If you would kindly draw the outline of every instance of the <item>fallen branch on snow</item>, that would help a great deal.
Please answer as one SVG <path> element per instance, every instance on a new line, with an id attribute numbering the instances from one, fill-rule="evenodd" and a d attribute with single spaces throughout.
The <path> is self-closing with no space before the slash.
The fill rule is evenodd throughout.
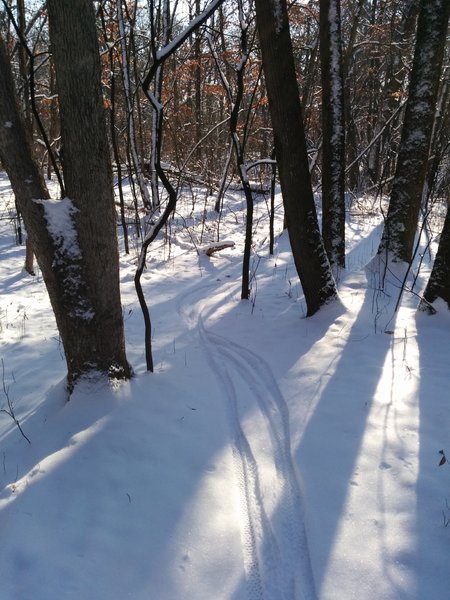
<path id="1" fill-rule="evenodd" d="M 201 252 L 209 257 L 210 257 L 215 253 L 227 248 L 233 248 L 236 244 L 232 241 L 220 241 L 222 242 L 217 242 L 209 244 L 201 249 Z"/>

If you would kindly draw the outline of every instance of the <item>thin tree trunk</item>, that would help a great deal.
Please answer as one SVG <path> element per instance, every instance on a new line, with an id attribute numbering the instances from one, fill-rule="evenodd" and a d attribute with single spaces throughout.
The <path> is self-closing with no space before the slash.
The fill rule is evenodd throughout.
<path id="1" fill-rule="evenodd" d="M 353 12 L 349 15 L 351 20 L 351 27 L 346 48 L 343 54 L 343 71 L 344 93 L 344 120 L 346 127 L 345 138 L 346 136 L 346 144 L 347 164 L 352 164 L 353 166 L 346 170 L 347 176 L 347 187 L 351 190 L 357 190 L 359 186 L 359 170 L 357 161 L 354 161 L 357 154 L 357 129 L 352 112 L 352 89 L 354 86 L 352 83 L 354 64 L 353 57 L 355 42 L 361 17 L 361 14 L 365 0 L 358 0 Z"/>
<path id="2" fill-rule="evenodd" d="M 33 132 L 33 120 L 30 99 L 29 81 L 27 59 L 27 53 L 26 48 L 23 43 L 19 43 L 18 49 L 19 63 L 19 67 L 23 89 L 22 93 L 24 106 L 24 115 L 26 126 L 26 130 L 31 144 Z M 18 23 L 21 39 L 25 41 L 26 35 L 26 25 L 25 4 L 24 0 L 17 0 Z M 34 255 L 31 240 L 28 236 L 26 242 L 26 246 L 24 268 L 27 273 L 34 276 Z"/>
<path id="3" fill-rule="evenodd" d="M 30 101 L 29 78 L 27 59 L 27 53 L 26 49 L 22 43 L 19 43 L 18 49 L 19 63 L 19 67 L 23 88 L 23 99 L 25 111 L 25 119 L 27 130 L 29 133 L 31 140 L 33 123 Z M 26 36 L 26 25 L 25 4 L 24 0 L 17 0 L 16 4 L 18 13 L 17 20 L 20 33 L 22 39 L 25 40 Z"/>
<path id="4" fill-rule="evenodd" d="M 419 309 L 433 314 L 435 311 L 431 305 L 439 298 L 445 301 L 450 309 L 450 205 L 447 211 L 438 249 L 431 274 L 423 296 L 424 300 L 419 305 Z"/>
<path id="5" fill-rule="evenodd" d="M 242 185 L 246 201 L 246 207 L 245 240 L 243 258 L 241 288 L 241 299 L 250 299 L 250 265 L 252 238 L 254 200 L 246 168 L 244 152 L 245 144 L 245 129 L 241 140 L 238 133 L 238 120 L 244 93 L 244 81 L 245 69 L 249 55 L 247 33 L 248 35 L 248 25 L 245 20 L 241 2 L 238 2 L 240 29 L 240 44 L 241 56 L 236 71 L 236 93 L 234 99 L 230 84 L 225 73 L 220 66 L 219 59 L 213 45 L 212 38 L 208 38 L 211 52 L 216 64 L 225 93 L 230 105 L 230 121 L 229 125 L 230 137 L 236 158 L 236 164 L 238 175 Z"/>
<path id="6" fill-rule="evenodd" d="M 142 170 L 141 159 L 138 152 L 136 140 L 133 106 L 133 100 L 131 88 L 129 63 L 126 45 L 126 40 L 122 4 L 122 0 L 117 0 L 117 17 L 119 28 L 121 55 L 122 59 L 121 66 L 123 82 L 127 111 L 127 120 L 128 142 L 135 172 L 144 206 L 149 210 L 152 206 L 151 200 L 144 177 Z"/>
<path id="7" fill-rule="evenodd" d="M 320 44 L 322 87 L 322 112 L 323 134 L 322 159 L 322 233 L 325 247 L 332 269 L 338 270 L 345 267 L 345 136 L 344 113 L 344 97 L 341 40 L 340 11 L 340 0 L 320 0 Z"/>

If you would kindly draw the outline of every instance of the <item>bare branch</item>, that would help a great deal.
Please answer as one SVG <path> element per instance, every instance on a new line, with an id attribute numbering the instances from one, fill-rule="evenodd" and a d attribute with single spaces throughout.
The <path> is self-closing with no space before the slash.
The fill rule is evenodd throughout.
<path id="1" fill-rule="evenodd" d="M 2 357 L 1 361 L 2 369 L 2 384 L 3 392 L 6 398 L 7 404 L 7 408 L 0 408 L 0 413 L 6 414 L 13 420 L 15 424 L 18 428 L 21 434 L 26 440 L 30 445 L 31 442 L 24 432 L 21 426 L 19 421 L 15 415 L 14 409 L 13 402 L 9 394 L 9 389 L 6 385 L 5 378 L 5 374 L 4 361 Z"/>

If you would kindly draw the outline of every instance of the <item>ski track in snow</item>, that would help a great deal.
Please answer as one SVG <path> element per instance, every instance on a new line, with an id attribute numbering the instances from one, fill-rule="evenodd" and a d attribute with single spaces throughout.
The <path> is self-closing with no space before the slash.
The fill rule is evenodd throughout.
<path id="1" fill-rule="evenodd" d="M 201 311 L 194 310 L 187 294 L 178 309 L 185 318 L 191 329 L 196 329 L 212 369 L 223 387 L 227 401 L 227 408 L 233 438 L 232 445 L 235 473 L 239 487 L 242 548 L 249 600 L 315 600 L 316 594 L 304 522 L 302 493 L 292 458 L 288 407 L 269 366 L 259 355 L 224 337 L 211 332 L 206 328 Z M 272 470 L 275 476 L 271 482 L 276 503 L 274 511 L 276 518 L 272 519 L 268 516 L 262 486 L 264 471 L 251 431 L 246 431 L 242 412 L 250 406 L 252 411 L 257 410 L 264 420 L 266 427 L 267 444 L 271 449 Z M 198 290 L 194 293 L 198 299 Z"/>

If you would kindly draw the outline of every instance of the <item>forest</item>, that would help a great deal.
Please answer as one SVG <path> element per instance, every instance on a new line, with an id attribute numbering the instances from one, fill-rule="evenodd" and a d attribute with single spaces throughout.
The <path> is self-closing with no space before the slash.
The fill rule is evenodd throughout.
<path id="1" fill-rule="evenodd" d="M 0 552 L 0 572 L 8 600 L 104 599 L 207 600 L 342 600 L 356 596 L 376 600 L 447 598 L 449 502 L 446 448 L 449 442 L 450 412 L 446 402 L 450 288 L 450 56 L 447 0 L 0 0 L 0 528 L 6 542 Z"/>

